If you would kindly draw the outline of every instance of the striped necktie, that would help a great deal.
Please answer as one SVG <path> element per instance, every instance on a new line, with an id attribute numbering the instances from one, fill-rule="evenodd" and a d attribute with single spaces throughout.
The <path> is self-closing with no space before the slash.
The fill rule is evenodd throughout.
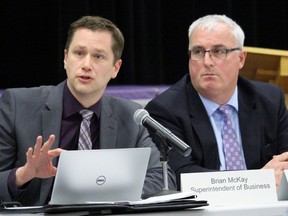
<path id="1" fill-rule="evenodd" d="M 79 150 L 92 149 L 92 145 L 90 127 L 90 121 L 93 115 L 93 111 L 85 109 L 84 109 L 79 112 L 82 116 L 82 118 L 83 118 L 81 123 L 79 136 L 78 147 Z"/>

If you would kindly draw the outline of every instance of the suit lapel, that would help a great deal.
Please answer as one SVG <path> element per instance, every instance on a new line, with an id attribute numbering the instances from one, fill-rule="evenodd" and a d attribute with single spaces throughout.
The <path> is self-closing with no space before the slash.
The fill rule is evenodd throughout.
<path id="1" fill-rule="evenodd" d="M 64 82 L 62 82 L 62 83 L 52 90 L 42 111 L 42 118 L 43 138 L 43 142 L 45 142 L 51 134 L 54 134 L 56 139 L 51 148 L 52 149 L 58 148 L 60 135 L 61 121 L 62 117 L 63 101 L 63 92 Z M 42 179 L 41 184 L 41 190 L 40 199 L 40 203 L 45 203 L 48 196 L 51 190 L 53 182 L 53 178 L 49 178 L 47 179 Z M 53 160 L 53 164 L 56 165 L 57 160 Z"/>
<path id="2" fill-rule="evenodd" d="M 188 84 L 187 87 L 188 100 L 189 112 L 190 112 L 192 128 L 194 129 L 197 136 L 197 138 L 202 145 L 203 159 L 204 166 L 210 169 L 219 169 L 220 162 L 219 161 L 219 156 L 218 152 L 217 143 L 211 123 L 204 106 L 199 96 L 191 84 Z M 192 152 L 193 155 L 193 149 Z"/>
<path id="3" fill-rule="evenodd" d="M 113 117 L 113 113 L 110 106 L 109 99 L 104 95 L 102 98 L 101 106 L 100 125 L 101 125 L 100 130 L 100 148 L 114 148 L 116 147 L 117 133 L 117 129 L 118 125 L 116 120 Z"/>
<path id="4" fill-rule="evenodd" d="M 247 96 L 239 87 L 238 101 L 239 99 L 239 123 L 242 142 L 243 149 L 247 168 L 249 169 L 253 168 L 253 164 L 257 164 L 260 160 L 261 154 L 261 119 L 259 111 L 255 107 L 255 101 L 252 92 Z"/>
<path id="5" fill-rule="evenodd" d="M 59 144 L 60 132 L 62 118 L 63 104 L 63 94 L 64 82 L 62 82 L 62 83 L 52 90 L 42 111 L 42 119 L 43 137 L 43 141 L 47 140 L 51 134 L 55 135 L 56 139 L 51 148 L 57 148 Z"/>

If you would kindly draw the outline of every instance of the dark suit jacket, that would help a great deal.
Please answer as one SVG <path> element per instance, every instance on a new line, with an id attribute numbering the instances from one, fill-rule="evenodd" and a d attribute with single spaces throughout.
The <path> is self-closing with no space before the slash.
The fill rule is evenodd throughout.
<path id="1" fill-rule="evenodd" d="M 169 164 L 176 174 L 179 188 L 180 173 L 209 171 L 218 170 L 220 165 L 216 139 L 208 116 L 204 106 L 198 94 L 191 84 L 190 76 L 187 74 L 179 81 L 163 93 L 148 103 L 145 108 L 153 118 L 169 129 L 177 136 L 192 147 L 192 155 L 187 157 L 182 156 L 174 150 L 171 150 L 169 154 Z M 273 155 L 288 151 L 288 113 L 285 104 L 285 97 L 281 89 L 276 86 L 261 82 L 249 81 L 243 78 L 239 77 L 238 82 L 239 120 L 241 136 L 246 164 L 248 169 L 256 169 L 261 168 L 271 159 Z"/>
<path id="2" fill-rule="evenodd" d="M 7 186 L 7 179 L 11 170 L 16 167 L 23 166 L 26 161 L 26 152 L 29 147 L 34 146 L 37 135 L 42 135 L 45 142 L 51 134 L 55 134 L 56 138 L 52 148 L 58 148 L 62 114 L 62 107 L 64 82 L 56 86 L 45 86 L 33 88 L 14 89 L 6 90 L 0 100 L 0 200 L 9 201 L 11 200 Z M 143 190 L 143 193 L 148 194 L 155 193 L 163 189 L 162 166 L 160 162 L 160 157 L 159 152 L 145 128 L 136 124 L 133 119 L 134 112 L 141 107 L 139 104 L 126 100 L 107 95 L 102 96 L 102 102 L 100 122 L 100 148 L 107 149 L 118 148 L 148 147 L 152 148 L 149 165 Z M 47 179 L 33 179 L 30 183 L 22 198 L 18 201 L 25 205 L 43 205 L 46 201 L 53 182 L 53 178 Z M 169 170 L 169 183 L 171 189 L 176 189 L 176 181 L 173 176 L 173 172 Z"/>

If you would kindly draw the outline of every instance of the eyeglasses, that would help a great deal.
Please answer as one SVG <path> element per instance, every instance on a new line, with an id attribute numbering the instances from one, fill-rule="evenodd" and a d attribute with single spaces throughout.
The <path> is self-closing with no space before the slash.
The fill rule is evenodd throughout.
<path id="1" fill-rule="evenodd" d="M 190 58 L 193 60 L 199 60 L 203 59 L 207 51 L 209 53 L 210 57 L 210 58 L 218 60 L 224 59 L 226 58 L 228 53 L 238 50 L 242 50 L 238 47 L 236 48 L 227 49 L 223 48 L 215 48 L 208 50 L 206 50 L 199 48 L 188 50 L 189 59 Z"/>

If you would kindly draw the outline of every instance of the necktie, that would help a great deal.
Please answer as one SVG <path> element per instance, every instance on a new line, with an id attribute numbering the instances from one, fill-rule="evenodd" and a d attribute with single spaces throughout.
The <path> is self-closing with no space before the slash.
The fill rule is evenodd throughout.
<path id="1" fill-rule="evenodd" d="M 80 128 L 80 132 L 79 136 L 78 147 L 79 150 L 92 149 L 91 135 L 90 128 L 90 122 L 91 118 L 93 115 L 93 111 L 85 109 L 84 109 L 79 112 L 82 116 L 83 119 L 82 120 Z"/>
<path id="2" fill-rule="evenodd" d="M 224 121 L 224 124 L 221 132 L 223 144 L 224 152 L 226 163 L 226 169 L 229 170 L 241 170 L 245 169 L 244 162 L 239 142 L 238 142 L 236 133 L 234 128 L 233 127 L 232 122 L 229 115 L 229 110 L 232 108 L 228 105 L 223 105 L 218 108 L 221 113 L 222 113 Z"/>

